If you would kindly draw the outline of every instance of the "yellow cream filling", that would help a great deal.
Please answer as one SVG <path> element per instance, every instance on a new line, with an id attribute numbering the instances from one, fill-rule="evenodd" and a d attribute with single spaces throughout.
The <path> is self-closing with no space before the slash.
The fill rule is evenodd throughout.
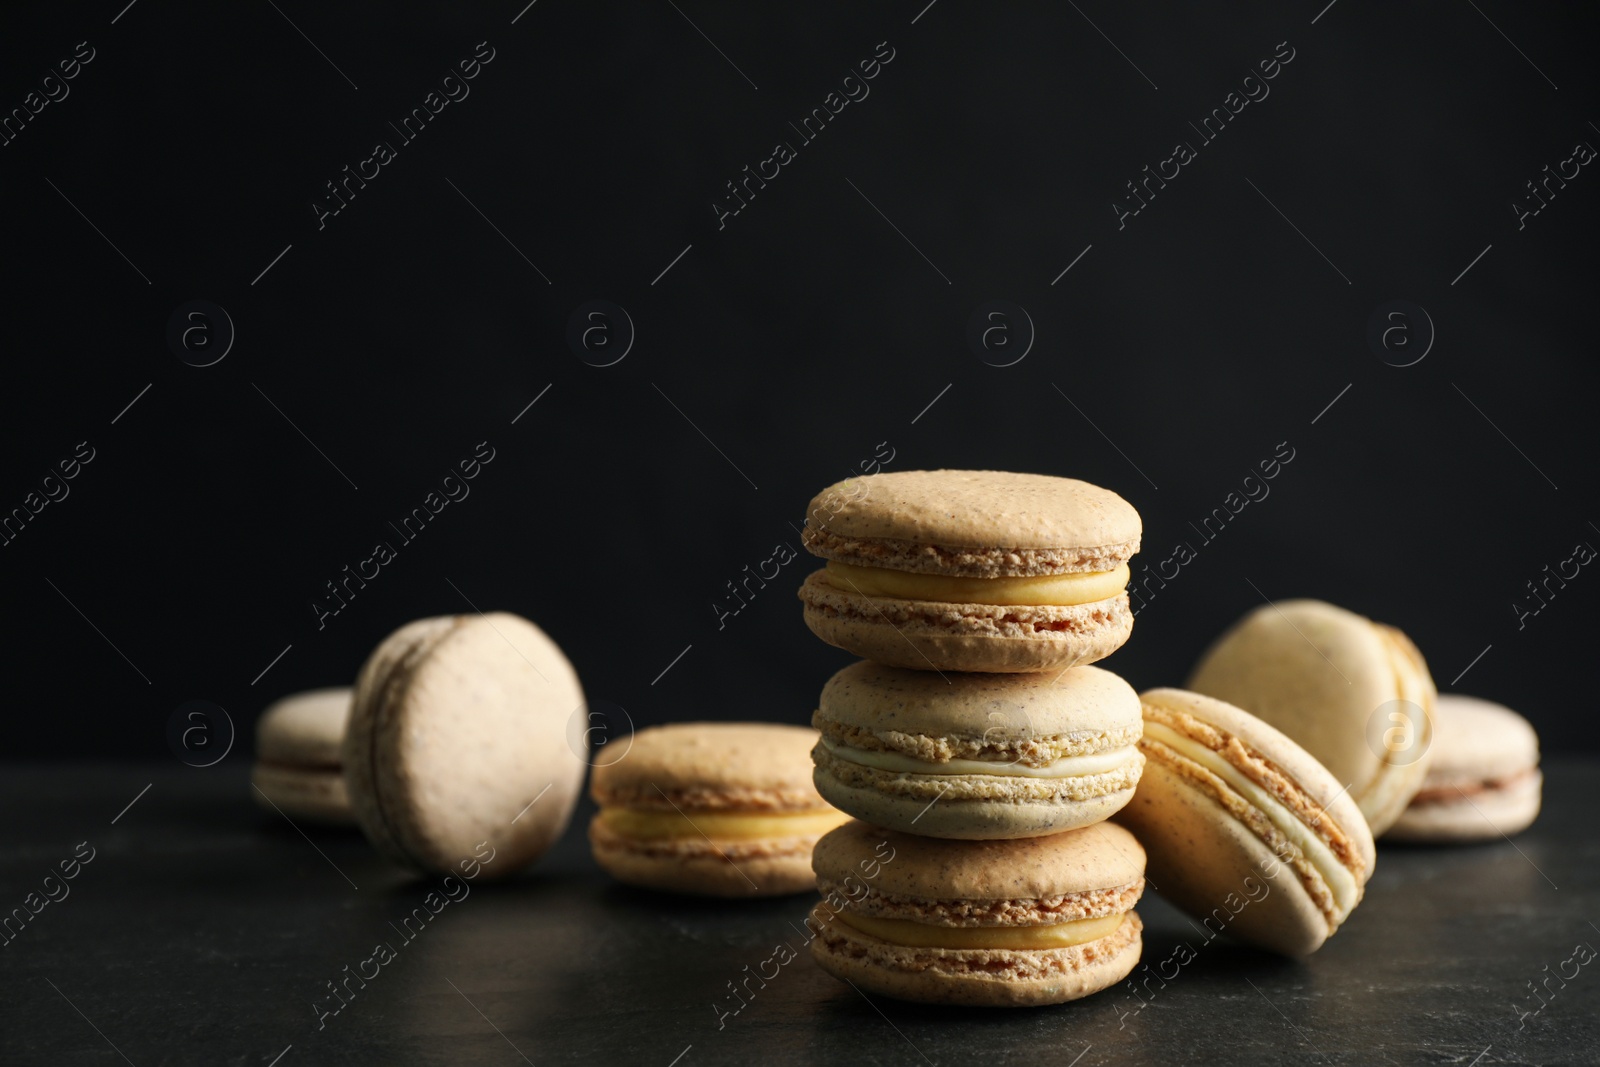
<path id="1" fill-rule="evenodd" d="M 995 761 L 955 758 L 942 762 L 926 761 L 895 752 L 867 750 L 844 746 L 825 738 L 821 741 L 825 748 L 839 759 L 888 772 L 930 775 L 964 775 L 1021 776 L 1039 778 L 1063 778 L 1104 773 L 1121 767 L 1138 758 L 1137 748 L 1131 745 L 1096 753 L 1060 758 L 1045 766 L 1031 766 L 1016 762 Z"/>
<path id="2" fill-rule="evenodd" d="M 705 836 L 712 839 L 735 840 L 797 836 L 820 835 L 848 821 L 850 816 L 837 810 L 790 812 L 699 812 L 687 813 L 632 810 L 623 808 L 602 808 L 600 819 L 610 829 L 623 836 L 642 839 L 693 837 Z"/>
<path id="3" fill-rule="evenodd" d="M 1330 847 L 1289 809 L 1269 793 L 1244 775 L 1211 749 L 1183 736 L 1162 723 L 1146 720 L 1144 727 L 1145 735 L 1159 741 L 1215 774 L 1248 800 L 1286 837 L 1299 849 L 1328 886 L 1342 921 L 1361 899 L 1361 886 L 1352 872 L 1335 856 Z"/>
<path id="4" fill-rule="evenodd" d="M 944 927 L 910 921 L 865 916 L 849 911 L 840 911 L 835 918 L 863 933 L 892 944 L 911 947 L 962 949 L 1042 950 L 1067 948 L 1103 938 L 1115 932 L 1125 919 L 1123 914 L 1037 926 L 991 927 Z"/>
<path id="5" fill-rule="evenodd" d="M 1071 606 L 1109 599 L 1124 591 L 1130 580 L 1130 570 L 1126 563 L 1110 571 L 1028 576 L 1006 576 L 990 578 L 938 575 L 859 566 L 829 560 L 825 568 L 830 584 L 845 592 L 857 592 L 865 596 L 958 603 L 1029 606 Z"/>

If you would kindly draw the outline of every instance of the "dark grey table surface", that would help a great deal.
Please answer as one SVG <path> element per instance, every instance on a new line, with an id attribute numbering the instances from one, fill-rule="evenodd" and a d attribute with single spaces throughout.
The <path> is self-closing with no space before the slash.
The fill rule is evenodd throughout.
<path id="1" fill-rule="evenodd" d="M 1287 961 L 1204 935 L 1152 893 L 1144 899 L 1146 980 L 1137 997 L 1127 984 L 1067 1006 L 1031 1011 L 947 1010 L 866 998 L 818 970 L 805 953 L 782 967 L 771 961 L 780 942 L 798 946 L 810 896 L 730 904 L 637 892 L 610 883 L 589 859 L 582 831 L 587 805 L 557 848 L 536 867 L 507 885 L 474 884 L 407 941 L 396 928 L 436 885 L 387 865 L 354 833 L 301 831 L 250 804 L 243 767 L 10 766 L 0 778 L 5 827 L 0 855 L 0 909 L 22 908 L 62 860 L 94 855 L 0 950 L 5 1007 L 0 1059 L 5 1064 L 226 1064 L 230 1065 L 618 1063 L 687 1067 L 716 1063 L 1019 1064 L 1555 1064 L 1600 1062 L 1600 963 L 1588 963 L 1600 941 L 1599 763 L 1551 760 L 1542 819 L 1516 840 L 1449 850 L 1384 847 L 1364 902 L 1339 934 L 1310 960 Z M 328 985 L 355 970 L 384 941 L 395 956 L 334 1015 Z M 778 970 L 735 1016 L 728 984 Z"/>

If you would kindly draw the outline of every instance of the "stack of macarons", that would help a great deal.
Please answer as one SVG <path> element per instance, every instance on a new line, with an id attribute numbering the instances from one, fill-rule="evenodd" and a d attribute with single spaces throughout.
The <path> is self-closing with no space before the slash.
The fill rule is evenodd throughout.
<path id="1" fill-rule="evenodd" d="M 567 830 L 588 765 L 597 812 L 588 833 L 596 862 L 621 883 L 726 898 L 821 892 L 805 923 L 810 951 L 821 968 L 864 992 L 929 1003 L 987 1006 L 1058 1005 L 1119 984 L 1140 962 L 1143 925 L 1134 909 L 1147 883 L 1193 917 L 1206 941 L 1220 934 L 1295 957 L 1318 950 L 1360 903 L 1376 862 L 1375 837 L 1434 843 L 1489 841 L 1524 830 L 1540 812 L 1539 742 L 1529 722 L 1496 703 L 1437 692 L 1421 653 L 1401 631 L 1317 600 L 1273 602 L 1248 613 L 1205 651 L 1184 689 L 1136 690 L 1095 664 L 1130 636 L 1129 565 L 1143 532 L 1136 510 L 1115 493 L 1072 479 L 998 472 L 914 471 L 846 480 L 812 499 L 802 543 L 827 562 L 799 590 L 807 626 L 828 643 L 862 656 L 825 683 L 809 727 L 768 723 L 679 723 L 642 730 L 591 759 L 585 694 L 562 650 L 531 621 L 503 613 L 428 618 L 401 627 L 376 647 L 352 687 L 303 693 L 276 701 L 257 723 L 257 803 L 291 819 L 360 827 L 383 854 L 415 870 L 469 879 L 509 877 L 538 858 Z"/>
<path id="2" fill-rule="evenodd" d="M 839 671 L 825 684 L 812 722 L 821 735 L 813 751 L 816 790 L 854 820 L 821 837 L 812 863 L 824 898 L 807 921 L 812 953 L 823 969 L 863 990 L 914 1001 L 977 1005 L 1042 1005 L 1073 1000 L 1118 983 L 1140 959 L 1141 923 L 1133 908 L 1144 888 L 1145 853 L 1132 833 L 1104 821 L 1133 798 L 1144 763 L 1140 698 L 1119 676 L 1090 664 L 1121 647 L 1131 632 L 1128 559 L 1139 549 L 1142 522 L 1134 508 L 1113 492 L 1073 479 L 1003 472 L 942 470 L 883 473 L 838 483 L 811 500 L 802 542 L 827 564 L 806 579 L 800 591 L 807 626 L 824 641 L 865 658 Z"/>

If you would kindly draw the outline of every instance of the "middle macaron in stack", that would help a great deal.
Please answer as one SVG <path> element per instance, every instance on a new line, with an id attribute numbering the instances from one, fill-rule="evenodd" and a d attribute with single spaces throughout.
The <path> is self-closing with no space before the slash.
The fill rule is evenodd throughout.
<path id="1" fill-rule="evenodd" d="M 812 752 L 818 793 L 856 819 L 820 841 L 812 863 L 823 885 L 838 879 L 841 859 L 889 831 L 933 841 L 894 853 L 904 868 L 870 882 L 844 909 L 819 908 L 810 921 L 826 925 L 811 949 L 824 968 L 871 992 L 907 999 L 979 1005 L 1062 1003 L 1110 987 L 1129 973 L 1140 957 L 1139 923 L 1131 909 L 1143 888 L 1144 854 L 1121 829 L 1102 824 L 1131 800 L 1143 767 L 1141 702 L 1133 688 L 1112 672 L 1086 665 L 1115 651 L 1129 636 L 1128 559 L 1138 549 L 1142 526 L 1133 506 L 1108 490 L 1070 479 L 992 471 L 911 471 L 853 479 L 829 488 L 812 500 L 803 542 L 829 565 L 808 578 L 800 591 L 807 625 L 825 641 L 868 658 L 833 675 L 812 719 L 821 736 Z M 912 883 L 943 909 L 955 901 L 1030 899 L 1044 910 L 1031 919 L 1006 914 L 980 921 L 898 913 L 893 906 Z M 1108 916 L 1073 926 L 1070 946 L 1061 902 L 1090 891 L 1117 903 Z M 878 856 L 873 871 L 896 861 Z"/>
<path id="2" fill-rule="evenodd" d="M 1025 838 L 1057 833 L 1102 821 L 1129 802 L 1145 761 L 1137 747 L 1142 731 L 1140 699 L 1130 684 L 1111 672 L 1091 665 L 1055 674 L 946 674 L 912 671 L 861 660 L 839 672 L 825 685 L 812 723 L 822 734 L 813 752 L 817 790 L 831 803 L 877 826 L 933 837 L 978 840 Z"/>

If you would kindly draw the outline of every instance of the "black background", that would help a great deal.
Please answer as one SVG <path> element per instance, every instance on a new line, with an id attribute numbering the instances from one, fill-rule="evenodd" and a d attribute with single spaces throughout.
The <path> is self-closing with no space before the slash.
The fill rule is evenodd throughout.
<path id="1" fill-rule="evenodd" d="M 2 510 L 18 507 L 54 464 L 86 439 L 96 458 L 0 552 L 10 630 L 7 750 L 12 757 L 166 757 L 164 723 L 185 700 L 216 701 L 245 729 L 270 698 L 348 679 L 381 636 L 419 615 L 499 608 L 532 617 L 568 650 L 591 697 L 620 705 L 637 725 L 687 717 L 805 720 L 824 679 L 849 659 L 807 633 L 793 592 L 811 564 L 804 554 L 719 630 L 714 601 L 794 534 L 809 496 L 892 448 L 888 469 L 1001 467 L 1077 476 L 1118 490 L 1144 515 L 1144 573 L 1186 539 L 1199 553 L 1139 615 L 1131 643 L 1106 664 L 1140 687 L 1179 683 L 1211 636 L 1266 597 L 1320 596 L 1406 629 L 1441 683 L 1502 700 L 1530 715 L 1550 749 L 1600 745 L 1589 703 L 1597 578 L 1584 571 L 1520 629 L 1514 601 L 1581 541 L 1595 542 L 1594 175 L 1585 169 L 1521 230 L 1511 204 L 1581 141 L 1596 145 L 1592 12 L 1491 3 L 993 7 L 945 2 L 774 8 L 703 4 L 385 5 L 113 3 L 8 6 L 0 39 L 0 109 L 7 113 L 85 39 L 96 56 L 0 155 L 6 214 Z M 482 440 L 496 459 L 321 630 L 311 604 L 346 564 L 354 566 Z M 895 58 L 744 210 L 719 229 L 712 203 L 885 40 Z M 1112 203 L 1285 40 L 1296 58 L 1121 231 Z M 311 204 L 485 40 L 495 59 L 320 231 Z M 173 309 L 198 298 L 224 306 L 238 333 L 227 359 L 206 369 L 183 364 L 165 342 Z M 591 298 L 626 307 L 638 339 L 619 364 L 587 366 L 565 342 L 569 315 Z M 1438 339 L 1420 364 L 1391 367 L 1365 341 L 1373 309 L 1399 298 L 1425 307 Z M 991 299 L 1024 306 L 1038 335 L 1021 363 L 987 366 L 965 343 L 969 316 Z M 1191 530 L 1285 440 L 1296 458 L 1208 545 Z"/>

